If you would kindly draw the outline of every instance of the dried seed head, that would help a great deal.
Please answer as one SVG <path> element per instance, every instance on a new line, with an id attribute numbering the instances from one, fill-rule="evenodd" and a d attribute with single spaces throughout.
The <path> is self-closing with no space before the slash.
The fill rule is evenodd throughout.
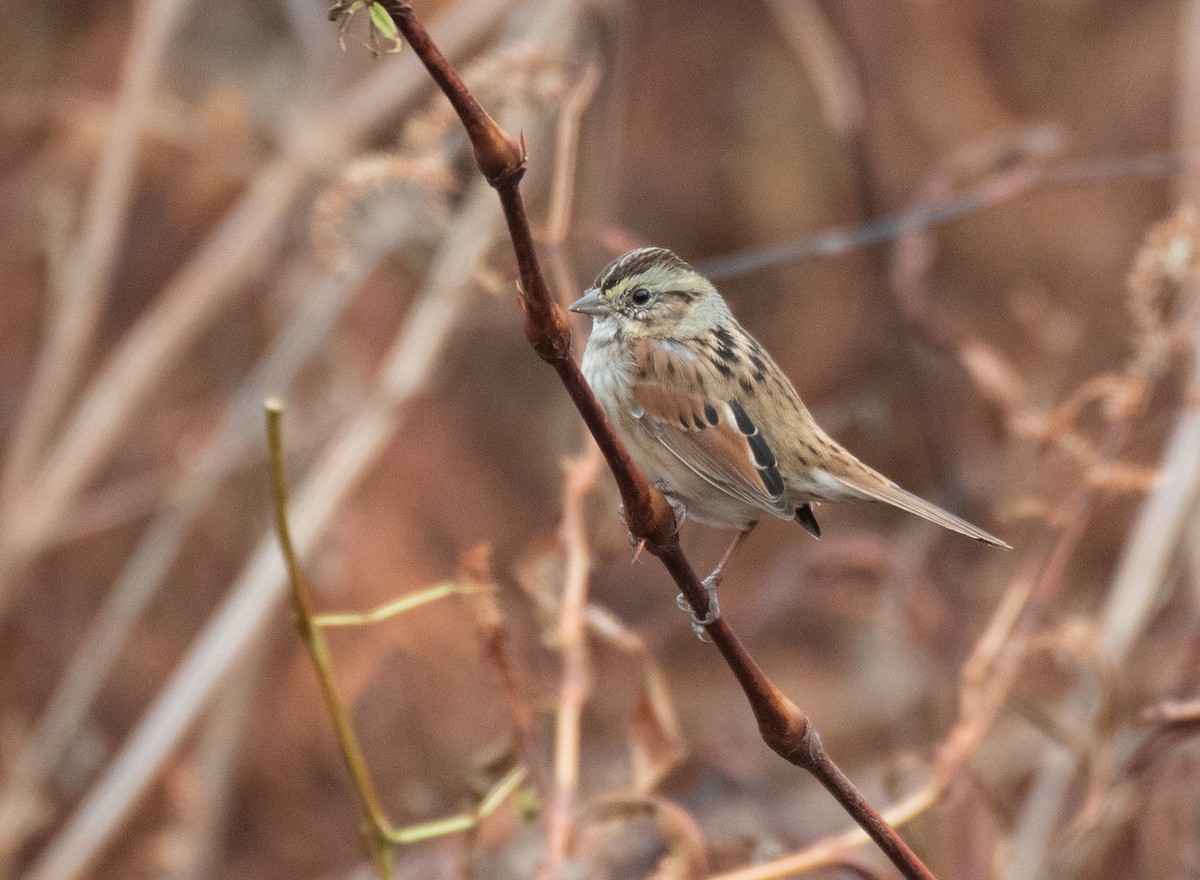
<path id="1" fill-rule="evenodd" d="M 1134 341 L 1139 353 L 1155 347 L 1184 316 L 1200 260 L 1200 220 L 1194 207 L 1186 204 L 1170 217 L 1152 227 L 1136 257 L 1128 279 L 1130 312 L 1134 327 Z"/>

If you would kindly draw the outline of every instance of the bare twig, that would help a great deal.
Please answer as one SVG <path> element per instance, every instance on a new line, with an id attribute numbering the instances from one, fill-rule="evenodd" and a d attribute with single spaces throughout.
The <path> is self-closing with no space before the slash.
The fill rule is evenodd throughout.
<path id="1" fill-rule="evenodd" d="M 54 299 L 57 304 L 17 426 L 3 474 L 3 493 L 6 498 L 23 489 L 50 430 L 61 411 L 89 349 L 94 329 L 103 309 L 108 281 L 116 260 L 117 247 L 133 192 L 143 118 L 149 114 L 152 95 L 170 38 L 190 4 L 190 0 L 149 0 L 138 4 L 122 76 L 122 84 L 109 119 L 103 148 L 86 204 L 78 243 L 69 254 Z"/>
<path id="2" fill-rule="evenodd" d="M 675 520 L 671 507 L 636 468 L 599 406 L 571 353 L 570 331 L 563 312 L 551 294 L 541 271 L 519 186 L 527 164 L 524 149 L 485 112 L 434 43 L 409 4 L 400 0 L 385 0 L 381 4 L 388 10 L 404 37 L 455 108 L 471 140 L 480 171 L 498 193 L 518 263 L 527 339 L 541 358 L 554 368 L 601 450 L 618 484 L 630 532 L 646 542 L 647 550 L 660 559 L 699 616 L 707 614 L 709 598 L 679 545 Z M 907 878 L 932 878 L 931 873 L 828 756 L 807 717 L 771 681 L 746 650 L 723 617 L 718 619 L 707 631 L 747 695 L 765 742 L 785 759 L 812 773 L 855 819 Z"/>
<path id="3" fill-rule="evenodd" d="M 524 685 L 510 656 L 504 631 L 501 609 L 496 597 L 491 575 L 490 549 L 482 544 L 465 553 L 462 564 L 462 578 L 473 587 L 466 599 L 473 613 L 480 640 L 483 660 L 491 672 L 514 725 L 518 749 L 540 803 L 549 802 L 552 789 L 535 728 L 534 711 Z"/>
<path id="4" fill-rule="evenodd" d="M 256 707 L 256 700 L 263 684 L 265 667 L 274 639 L 267 638 L 257 645 L 210 708 L 195 749 L 192 772 L 197 790 L 190 797 L 199 802 L 195 817 L 175 834 L 183 839 L 182 863 L 173 866 L 173 875 L 181 880 L 205 880 L 219 876 L 216 871 L 221 852 L 220 845 L 238 780 L 237 772 L 247 724 Z"/>
<path id="5" fill-rule="evenodd" d="M 843 138 L 855 136 L 864 126 L 865 106 L 860 80 L 848 52 L 816 0 L 767 0 L 766 6 L 775 19 L 783 35 L 791 44 L 804 65 L 818 98 L 821 113 L 828 128 L 836 135 Z"/>
<path id="6" fill-rule="evenodd" d="M 586 610 L 586 622 L 589 632 L 596 638 L 627 654 L 639 664 L 642 676 L 642 691 L 634 719 L 635 731 L 632 744 L 634 767 L 634 790 L 645 795 L 653 792 L 664 775 L 686 755 L 687 747 L 679 725 L 677 714 L 666 677 L 642 637 L 625 625 L 616 615 L 596 604 L 589 604 Z"/>
<path id="7" fill-rule="evenodd" d="M 578 137 L 582 116 L 599 84 L 600 70 L 598 64 L 590 63 L 564 100 L 558 120 L 554 175 L 549 200 L 548 217 L 541 238 L 560 299 L 566 304 L 573 296 L 572 290 L 576 289 L 565 246 L 574 205 L 574 190 L 578 152 Z"/>
<path id="8" fill-rule="evenodd" d="M 1046 187 L 1063 187 L 1107 185 L 1117 181 L 1154 180 L 1173 177 L 1185 171 L 1186 163 L 1178 154 L 1148 154 L 1138 156 L 1105 158 L 1065 163 L 1059 166 L 1027 167 L 993 175 L 935 205 L 924 205 L 867 223 L 737 252 L 699 263 L 696 268 L 714 280 L 729 278 L 814 257 L 840 254 L 889 240 L 908 231 L 940 225 Z"/>
<path id="9" fill-rule="evenodd" d="M 572 817 L 578 784 L 580 745 L 580 718 L 591 687 L 588 650 L 584 636 L 588 578 L 591 564 L 584 519 L 584 501 L 596 482 L 601 460 L 595 445 L 588 443 L 586 451 L 565 465 L 563 496 L 563 514 L 559 531 L 565 554 L 565 574 L 556 644 L 563 661 L 556 716 L 553 795 L 546 809 L 547 854 L 538 876 L 551 880 L 559 876 L 572 831 Z"/>
<path id="10" fill-rule="evenodd" d="M 238 290 L 255 268 L 264 266 L 278 245 L 273 235 L 304 187 L 325 163 L 339 160 L 350 147 L 367 136 L 393 109 L 416 94 L 420 82 L 413 62 L 402 56 L 329 104 L 303 119 L 283 142 L 290 151 L 265 165 L 202 245 L 99 368 L 36 474 L 21 483 L 21 491 L 5 496 L 0 511 L 0 614 L 2 618 L 16 579 L 41 548 L 66 509 L 118 443 L 132 415 L 147 401 L 161 376 Z M 511 4 L 511 0 L 475 0 L 453 6 L 443 18 L 448 41 L 458 51 L 479 39 Z"/>
<path id="11" fill-rule="evenodd" d="M 1108 666 L 1120 666 L 1149 621 L 1171 555 L 1177 546 L 1189 516 L 1194 516 L 1200 473 L 1200 457 L 1197 453 L 1200 430 L 1200 417 L 1194 409 L 1182 411 L 1164 455 L 1162 477 L 1144 504 L 1118 567 L 1102 614 L 1099 638 L 1101 654 Z M 1027 800 L 1031 807 L 1017 826 L 1018 857 L 1009 876 L 1013 878 L 1028 876 L 1042 869 L 1051 856 L 1050 833 L 1068 795 L 1069 784 L 1077 769 L 1076 756 L 1056 751 L 1043 758 Z M 1156 246 L 1177 262 L 1178 277 L 1158 280 L 1171 282 L 1190 300 L 1184 318 L 1191 317 L 1191 373 L 1187 397 L 1194 400 L 1200 385 L 1200 336 L 1195 325 L 1199 235 L 1194 214 L 1188 215 L 1190 208 L 1182 210 L 1163 229 L 1175 227 L 1178 240 L 1159 241 Z M 1061 703 L 1085 727 L 1094 728 L 1101 718 L 1093 694 L 1077 687 Z M 1139 365 L 1142 376 L 1153 377 L 1162 368 L 1167 353 L 1165 341 L 1150 341 Z M 1200 43 L 1200 4 L 1189 5 L 1188 52 Z M 1145 384 L 1138 387 L 1138 400 L 1146 395 Z M 1149 241 L 1142 251 L 1151 250 Z M 1194 118 L 1190 125 L 1200 125 Z"/>
<path id="12" fill-rule="evenodd" d="M 266 405 L 271 472 L 277 536 L 281 546 L 287 571 L 295 623 L 308 649 L 317 672 L 326 708 L 331 717 L 342 753 L 352 778 L 368 828 L 373 858 L 381 878 L 388 878 L 391 874 L 390 826 L 376 792 L 348 713 L 337 694 L 327 644 L 321 627 L 314 619 L 307 594 L 309 587 L 301 571 L 288 519 L 288 491 L 283 458 L 282 423 L 283 405 L 276 399 L 269 399 Z"/>
<path id="13" fill-rule="evenodd" d="M 597 798 L 584 806 L 580 816 L 581 837 L 604 837 L 614 823 L 626 823 L 641 819 L 651 819 L 662 840 L 665 852 L 647 880 L 703 880 L 708 876 L 706 844 L 701 830 L 694 818 L 679 806 L 663 798 L 649 795 L 618 794 Z M 597 829 L 597 835 L 581 833 Z M 588 849 L 588 842 L 584 841 L 580 848 Z"/>
<path id="14" fill-rule="evenodd" d="M 1150 707 L 1143 712 L 1143 721 L 1159 724 L 1193 724 L 1200 721 L 1200 698 L 1185 701 L 1169 700 L 1161 702 Z"/>

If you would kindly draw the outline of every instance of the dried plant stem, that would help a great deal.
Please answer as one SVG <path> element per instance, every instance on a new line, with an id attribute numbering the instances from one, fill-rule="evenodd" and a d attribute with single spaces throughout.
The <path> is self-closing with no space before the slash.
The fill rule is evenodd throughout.
<path id="1" fill-rule="evenodd" d="M 149 399 L 164 374 L 256 270 L 268 263 L 279 244 L 278 231 L 304 189 L 327 162 L 339 160 L 405 101 L 416 95 L 420 81 L 416 64 L 403 56 L 300 121 L 282 142 L 289 149 L 260 169 L 242 196 L 103 363 L 67 418 L 54 447 L 46 452 L 41 468 L 21 484 L 21 490 L 0 498 L 0 619 L 20 574 L 41 549 L 76 497 L 119 443 L 137 409 Z M 438 22 L 456 52 L 472 44 L 491 28 L 514 0 L 474 0 L 453 5 Z"/>
<path id="2" fill-rule="evenodd" d="M 151 99 L 163 58 L 175 29 L 190 4 L 190 0 L 149 0 L 140 3 L 132 17 L 131 45 L 123 66 L 121 86 L 107 122 L 104 144 L 84 209 L 78 245 L 65 257 L 64 270 L 57 279 L 56 308 L 28 390 L 25 406 L 16 426 L 3 477 L 3 493 L 7 497 L 23 489 L 50 430 L 63 407 L 88 350 L 105 301 L 105 291 L 116 259 L 117 247 L 133 192 L 142 126 L 151 108 Z"/>
<path id="3" fill-rule="evenodd" d="M 817 96 L 820 110 L 826 125 L 836 135 L 843 138 L 854 137 L 864 126 L 865 106 L 860 79 L 846 48 L 842 43 L 828 18 L 816 0 L 767 0 L 766 7 L 803 64 Z"/>
<path id="4" fill-rule="evenodd" d="M 962 189 L 937 204 L 916 206 L 900 213 L 862 224 L 830 230 L 784 242 L 743 250 L 696 264 L 697 270 L 713 280 L 720 280 L 819 256 L 832 256 L 887 241 L 907 232 L 937 226 L 1047 187 L 1072 187 L 1107 184 L 1119 181 L 1153 180 L 1175 177 L 1188 166 L 1179 154 L 1148 154 L 1066 162 L 1060 165 L 1039 167 L 1024 166 L 1016 170 L 994 173 L 977 184 Z"/>
<path id="5" fill-rule="evenodd" d="M 541 239 L 561 303 L 566 304 L 573 300 L 577 289 L 564 245 L 570 230 L 578 154 L 578 136 L 582 117 L 600 81 L 600 67 L 594 63 L 589 63 L 577 82 L 564 99 L 559 115 L 556 136 L 555 165 L 549 200 L 546 225 L 542 232 Z"/>
<path id="6" fill-rule="evenodd" d="M 181 880 L 205 880 L 219 876 L 216 869 L 220 860 L 223 835 L 237 791 L 239 759 L 245 743 L 246 729 L 255 709 L 265 677 L 266 661 L 276 640 L 269 638 L 256 645 L 209 709 L 194 750 L 193 765 L 202 809 L 196 812 L 179 832 L 187 847 L 186 856 L 174 875 Z"/>
<path id="7" fill-rule="evenodd" d="M 547 803 L 551 796 L 551 787 L 545 767 L 544 753 L 537 736 L 534 709 L 508 649 L 502 614 L 491 573 L 489 547 L 482 545 L 467 552 L 462 563 L 463 579 L 473 587 L 468 603 L 475 619 L 483 661 L 492 673 L 497 689 L 513 722 L 519 755 L 528 771 L 532 785 L 540 803 Z"/>
<path id="8" fill-rule="evenodd" d="M 470 137 L 479 169 L 496 191 L 501 201 L 518 264 L 527 338 L 539 356 L 555 369 L 604 456 L 619 486 L 630 531 L 662 562 L 699 616 L 707 614 L 709 598 L 679 545 L 675 520 L 670 506 L 637 469 L 608 422 L 571 353 L 571 335 L 562 309 L 551 295 L 540 267 L 519 185 L 527 164 L 524 150 L 482 108 L 432 40 L 407 1 L 382 0 L 397 27 L 454 107 Z M 933 878 L 932 873 L 868 803 L 824 751 L 819 737 L 805 715 L 774 685 L 741 644 L 724 618 L 718 619 L 707 631 L 746 693 L 765 742 L 782 757 L 813 774 L 865 830 L 907 878 Z"/>
<path id="9" fill-rule="evenodd" d="M 272 390 L 286 387 L 323 338 L 361 277 L 355 274 L 323 281 L 313 286 L 301 309 L 275 339 L 274 344 L 239 390 L 224 422 L 211 441 L 189 460 L 187 472 L 179 481 L 148 528 L 106 596 L 102 606 L 76 650 L 35 727 L 13 763 L 14 771 L 0 791 L 0 852 L 12 851 L 36 829 L 20 817 L 28 815 L 49 776 L 77 735 L 143 611 L 165 579 L 192 524 L 258 434 L 250 428 L 258 425 L 262 399 Z"/>
<path id="10" fill-rule="evenodd" d="M 322 629 L 349 626 L 364 626 L 384 621 L 419 607 L 456 594 L 469 593 L 475 589 L 474 585 L 455 582 L 447 582 L 389 601 L 365 612 L 342 612 L 317 614 L 313 615 L 314 624 Z"/>
<path id="11" fill-rule="evenodd" d="M 382 880 L 392 877 L 392 848 L 396 845 L 470 829 L 489 814 L 524 781 L 527 772 L 523 766 L 510 771 L 483 800 L 478 810 L 442 820 L 404 828 L 394 828 L 387 817 L 378 796 L 348 712 L 337 693 L 332 662 L 320 619 L 313 613 L 308 596 L 309 589 L 298 560 L 288 519 L 288 491 L 283 454 L 282 426 L 283 404 L 272 397 L 265 404 L 276 528 L 287 571 L 295 623 L 313 661 L 326 705 L 367 824 L 367 834 L 377 872 Z M 430 593 L 420 595 L 421 601 L 404 606 L 396 603 L 367 616 L 371 620 L 384 619 L 428 601 L 462 591 L 465 587 L 451 589 L 437 587 Z"/>
<path id="12" fill-rule="evenodd" d="M 583 454 L 567 463 L 564 476 L 563 511 L 559 532 L 566 558 L 564 583 L 556 641 L 562 657 L 562 670 L 556 714 L 553 794 L 546 811 L 547 854 L 537 876 L 546 880 L 559 877 L 571 835 L 579 771 L 581 714 L 591 689 L 590 663 L 585 635 L 588 577 L 591 565 L 583 508 L 584 501 L 595 485 L 602 461 L 594 444 L 589 442 Z"/>
<path id="13" fill-rule="evenodd" d="M 969 760 L 997 718 L 1015 682 L 1039 611 L 1061 584 L 1065 568 L 1079 542 L 1089 517 L 1096 490 L 1084 487 L 1073 500 L 1069 522 L 1042 554 L 1035 556 L 1030 568 L 1016 577 L 964 668 L 964 692 L 959 718 L 939 750 L 927 781 L 916 791 L 884 813 L 887 820 L 897 825 L 904 825 L 934 805 L 962 766 Z M 783 858 L 720 875 L 716 880 L 777 880 L 833 864 L 850 849 L 867 842 L 862 831 L 848 831 Z"/>
<path id="14" fill-rule="evenodd" d="M 384 813 L 347 711 L 337 694 L 327 644 L 321 627 L 314 619 L 307 597 L 307 588 L 295 551 L 287 516 L 288 492 L 283 460 L 282 425 L 283 404 L 276 399 L 269 399 L 266 404 L 268 439 L 277 534 L 285 560 L 295 623 L 309 651 L 317 672 L 323 696 L 367 823 L 373 858 L 380 877 L 391 876 L 391 827 Z"/>
<path id="15" fill-rule="evenodd" d="M 1156 486 L 1143 505 L 1132 534 L 1117 567 L 1101 619 L 1098 646 L 1106 668 L 1120 668 L 1136 639 L 1150 622 L 1168 562 L 1184 533 L 1182 526 L 1195 511 L 1200 470 L 1200 415 L 1184 410 L 1162 460 L 1162 472 Z M 1078 768 L 1079 754 L 1055 749 L 1044 756 L 1026 800 L 1029 805 L 1016 829 L 1017 857 L 1006 876 L 1016 880 L 1042 872 L 1052 855 L 1049 836 L 1068 796 L 1070 783 Z M 1061 701 L 1065 713 L 1076 719 L 1072 725 L 1083 731 L 1094 726 L 1102 712 L 1091 688 L 1078 687 Z M 1193 341 L 1191 382 L 1187 393 L 1192 399 L 1200 390 L 1200 334 Z M 1158 358 L 1147 365 L 1139 394 L 1144 398 L 1162 363 Z"/>
<path id="16" fill-rule="evenodd" d="M 223 601 L 100 779 L 54 836 L 26 876 L 32 880 L 75 880 L 112 837 L 230 669 L 270 623 L 285 588 L 285 574 L 274 537 L 267 534 L 254 550 Z M 494 238 L 497 215 L 490 194 L 482 184 L 469 193 L 430 270 L 427 278 L 376 377 L 376 390 L 367 403 L 327 445 L 296 497 L 291 520 L 295 542 L 302 555 L 311 551 L 349 491 L 374 462 L 402 422 L 408 402 L 423 391 L 465 304 L 470 276 Z"/>

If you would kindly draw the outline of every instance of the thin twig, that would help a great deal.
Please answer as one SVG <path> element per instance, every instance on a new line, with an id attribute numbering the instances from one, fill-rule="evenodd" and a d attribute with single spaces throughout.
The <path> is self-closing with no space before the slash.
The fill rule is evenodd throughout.
<path id="1" fill-rule="evenodd" d="M 574 202 L 574 193 L 578 155 L 578 138 L 582 115 L 587 108 L 600 82 L 600 67 L 596 62 L 590 62 L 563 100 L 559 115 L 556 137 L 556 164 L 553 184 L 549 199 L 549 210 L 543 237 L 545 243 L 552 246 L 561 246 L 569 233 Z"/>
<path id="2" fill-rule="evenodd" d="M 821 113 L 827 127 L 837 136 L 847 138 L 856 135 L 863 127 L 866 112 L 861 83 L 848 52 L 819 4 L 814 0 L 768 0 L 766 5 L 783 35 L 791 44 L 804 66 L 816 94 Z"/>
<path id="3" fill-rule="evenodd" d="M 562 658 L 562 669 L 556 715 L 553 795 L 546 810 L 547 854 L 538 876 L 550 880 L 559 876 L 572 831 L 572 817 L 578 783 L 580 748 L 580 718 L 591 688 L 588 648 L 584 637 L 588 578 L 591 566 L 584 516 L 584 501 L 595 485 L 602 460 L 595 446 L 589 442 L 585 453 L 565 464 L 563 493 L 563 514 L 558 533 L 565 552 L 565 573 L 556 643 Z"/>
<path id="4" fill-rule="evenodd" d="M 1188 166 L 1179 154 L 1157 154 L 1075 161 L 1058 166 L 1036 168 L 1023 167 L 1013 171 L 995 174 L 933 206 L 921 206 L 867 223 L 828 231 L 780 243 L 748 249 L 698 263 L 696 269 L 714 280 L 726 279 L 818 256 L 833 256 L 886 241 L 909 231 L 937 226 L 1003 203 L 1045 187 L 1062 187 L 1108 185 L 1116 181 L 1158 180 L 1179 175 Z"/>
<path id="5" fill-rule="evenodd" d="M 4 613 L 17 580 L 74 499 L 120 441 L 137 409 L 151 396 L 164 372 L 188 350 L 189 343 L 212 321 L 255 269 L 265 266 L 280 243 L 274 234 L 307 184 L 324 165 L 340 159 L 402 104 L 416 95 L 421 82 L 414 62 L 403 56 L 300 121 L 281 143 L 289 150 L 264 166 L 217 226 L 98 369 L 36 475 L 22 483 L 23 491 L 5 498 L 0 514 L 0 619 Z M 512 0 L 477 0 L 452 6 L 442 18 L 448 43 L 457 53 L 479 39 L 512 4 Z"/>
<path id="6" fill-rule="evenodd" d="M 490 550 L 485 544 L 465 553 L 461 567 L 463 580 L 472 587 L 467 600 L 474 616 L 481 645 L 482 658 L 490 671 L 514 725 L 518 749 L 522 762 L 529 772 L 535 792 L 541 804 L 549 801 L 552 789 L 535 726 L 534 710 L 523 681 L 510 655 L 503 625 L 503 619 L 491 574 Z"/>
<path id="7" fill-rule="evenodd" d="M 257 706 L 257 699 L 264 683 L 266 662 L 274 642 L 274 638 L 265 638 L 250 654 L 211 707 L 195 749 L 194 770 L 198 791 L 192 796 L 199 802 L 196 816 L 180 832 L 187 845 L 183 864 L 176 866 L 173 875 L 181 880 L 206 880 L 218 877 L 216 868 L 220 860 L 222 840 L 238 783 L 239 758 L 245 743 L 246 727 Z"/>
<path id="8" fill-rule="evenodd" d="M 315 622 L 322 628 L 353 626 L 358 627 L 386 621 L 423 605 L 457 594 L 471 593 L 476 589 L 476 585 L 457 582 L 445 582 L 381 604 L 365 612 L 334 612 L 315 615 Z"/>
<path id="9" fill-rule="evenodd" d="M 618 484 L 628 527 L 664 565 L 699 616 L 708 612 L 708 596 L 680 547 L 674 515 L 669 504 L 636 467 L 605 417 L 572 355 L 570 331 L 563 312 L 551 294 L 541 271 L 519 186 L 527 164 L 524 149 L 485 112 L 435 45 L 408 2 L 386 0 L 382 2 L 405 38 L 455 108 L 471 140 L 480 171 L 499 194 L 518 264 L 527 339 L 541 358 L 554 368 L 601 450 Z M 719 618 L 707 631 L 746 693 L 765 741 L 776 753 L 813 774 L 866 831 L 907 878 L 933 878 L 933 874 L 869 804 L 827 754 L 807 717 L 775 686 L 742 645 L 724 618 Z"/>
<path id="10" fill-rule="evenodd" d="M 585 68 L 578 81 L 565 97 L 559 115 L 556 136 L 555 164 L 550 194 L 546 225 L 541 236 L 547 259 L 561 302 L 568 303 L 575 297 L 572 291 L 576 289 L 565 245 L 570 228 L 573 209 L 580 128 L 583 114 L 590 102 L 600 81 L 600 67 L 592 61 Z"/>
<path id="11" fill-rule="evenodd" d="M 315 620 L 307 594 L 309 589 L 297 557 L 288 519 L 288 490 L 283 457 L 282 423 L 283 405 L 277 398 L 266 401 L 268 446 L 270 458 L 276 529 L 287 571 L 295 623 L 315 665 L 326 708 L 331 717 L 342 754 L 353 780 L 363 814 L 367 820 L 373 857 L 380 876 L 387 879 L 391 874 L 390 824 L 385 815 L 348 713 L 337 694 L 327 643 L 321 627 Z"/>
<path id="12" fill-rule="evenodd" d="M 6 501 L 24 488 L 56 418 L 60 413 L 87 354 L 106 299 L 106 293 L 135 185 L 135 175 L 144 118 L 151 112 L 151 99 L 168 45 L 191 0 L 149 0 L 140 4 L 132 17 L 130 47 L 123 65 L 121 86 L 107 123 L 104 144 L 83 212 L 82 226 L 77 244 L 70 251 L 53 300 L 57 303 L 35 370 L 4 468 L 2 490 Z"/>

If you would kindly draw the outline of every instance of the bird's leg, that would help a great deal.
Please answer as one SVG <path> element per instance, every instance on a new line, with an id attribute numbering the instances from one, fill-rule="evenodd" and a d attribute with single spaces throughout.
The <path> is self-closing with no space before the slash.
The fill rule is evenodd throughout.
<path id="1" fill-rule="evenodd" d="M 709 601 L 707 613 L 704 618 L 698 618 L 693 608 L 681 592 L 677 597 L 677 606 L 690 615 L 693 629 L 699 638 L 703 641 L 705 628 L 716 620 L 720 615 L 717 589 L 723 578 L 725 568 L 733 555 L 757 525 L 757 521 L 751 523 L 738 533 L 718 564 L 710 574 L 701 582 L 707 593 Z"/>

